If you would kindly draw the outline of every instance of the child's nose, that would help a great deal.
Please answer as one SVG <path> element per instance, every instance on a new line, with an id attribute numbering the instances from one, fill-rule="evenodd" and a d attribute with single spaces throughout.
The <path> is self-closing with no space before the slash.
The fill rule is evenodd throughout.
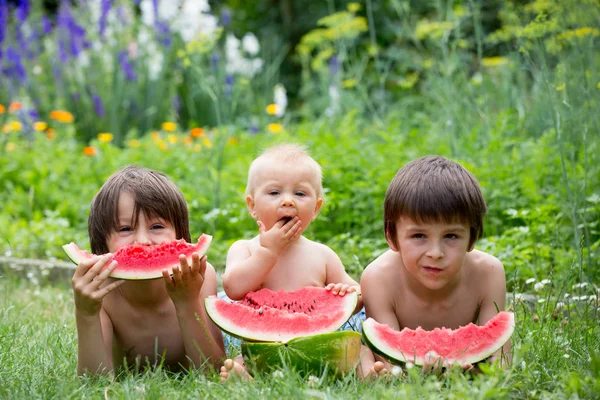
<path id="1" fill-rule="evenodd" d="M 151 241 L 149 236 L 147 232 L 143 230 L 138 230 L 136 233 L 135 238 L 135 242 L 138 244 L 147 245 L 151 244 Z"/>
<path id="2" fill-rule="evenodd" d="M 283 195 L 281 201 L 281 206 L 288 206 L 286 207 L 294 206 L 294 202 L 292 196 L 285 194 L 287 195 Z"/>
<path id="3" fill-rule="evenodd" d="M 426 254 L 428 257 L 436 259 L 439 258 L 443 257 L 444 255 L 443 249 L 441 243 L 437 241 L 433 241 L 429 247 Z"/>

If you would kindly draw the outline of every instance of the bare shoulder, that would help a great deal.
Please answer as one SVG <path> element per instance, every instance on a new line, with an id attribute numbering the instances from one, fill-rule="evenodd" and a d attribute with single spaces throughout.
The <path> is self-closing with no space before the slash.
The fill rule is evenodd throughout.
<path id="1" fill-rule="evenodd" d="M 368 265 L 363 272 L 361 278 L 361 286 L 381 285 L 391 281 L 397 282 L 397 276 L 400 265 L 397 263 L 401 262 L 397 253 L 391 250 L 387 250 Z"/>
<path id="2" fill-rule="evenodd" d="M 251 246 L 254 239 L 247 240 L 243 239 L 245 240 L 239 240 L 233 243 L 229 248 L 228 252 L 236 252 L 241 251 L 248 250 L 252 247 Z"/>
<path id="3" fill-rule="evenodd" d="M 483 274 L 489 276 L 504 275 L 504 267 L 501 261 L 497 258 L 489 254 L 482 251 L 477 250 L 473 250 L 467 254 L 467 259 L 469 267 L 474 273 L 479 274 Z"/>

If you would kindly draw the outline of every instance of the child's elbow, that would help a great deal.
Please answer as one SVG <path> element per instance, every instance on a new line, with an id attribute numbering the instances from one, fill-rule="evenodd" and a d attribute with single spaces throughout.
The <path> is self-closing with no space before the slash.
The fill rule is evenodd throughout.
<path id="1" fill-rule="evenodd" d="M 223 284 L 223 288 L 227 296 L 232 300 L 242 300 L 246 294 L 242 291 L 234 284 L 232 284 L 232 281 L 227 272 L 223 275 L 222 280 Z"/>

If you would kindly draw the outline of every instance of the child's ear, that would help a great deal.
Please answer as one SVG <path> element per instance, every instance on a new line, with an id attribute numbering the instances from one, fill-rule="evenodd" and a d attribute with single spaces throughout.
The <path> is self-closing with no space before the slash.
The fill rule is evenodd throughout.
<path id="1" fill-rule="evenodd" d="M 319 212 L 323 202 L 323 199 L 321 198 L 320 197 L 317 201 L 315 209 L 313 213 L 312 220 L 314 220 L 317 216 Z"/>
<path id="2" fill-rule="evenodd" d="M 391 238 L 389 233 L 386 229 L 385 234 L 386 240 L 390 249 L 396 252 L 398 252 L 398 248 L 397 246 Z"/>
<path id="3" fill-rule="evenodd" d="M 257 220 L 257 214 L 255 210 L 255 204 L 252 196 L 248 195 L 246 197 L 246 202 L 248 210 L 251 216 L 256 220 Z"/>

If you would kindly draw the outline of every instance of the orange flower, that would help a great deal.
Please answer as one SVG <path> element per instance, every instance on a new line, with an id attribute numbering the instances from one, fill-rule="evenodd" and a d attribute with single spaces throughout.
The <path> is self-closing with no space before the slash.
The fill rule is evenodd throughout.
<path id="1" fill-rule="evenodd" d="M 190 130 L 190 135 L 193 137 L 199 137 L 204 136 L 204 129 L 202 128 L 197 127 Z"/>
<path id="2" fill-rule="evenodd" d="M 183 143 L 186 145 L 191 145 L 193 142 L 193 138 L 190 136 L 188 136 L 183 139 Z"/>
<path id="3" fill-rule="evenodd" d="M 151 134 L 151 136 L 155 141 L 160 139 L 160 133 L 157 131 L 152 131 Z"/>
<path id="4" fill-rule="evenodd" d="M 165 131 L 175 131 L 177 127 L 177 125 L 173 122 L 163 122 L 162 125 L 162 129 Z"/>
<path id="5" fill-rule="evenodd" d="M 5 149 L 7 152 L 11 152 L 15 150 L 16 148 L 16 144 L 12 142 L 8 142 L 5 147 Z"/>
<path id="6" fill-rule="evenodd" d="M 92 146 L 85 146 L 83 150 L 83 154 L 87 156 L 94 156 L 97 152 L 96 148 Z"/>
<path id="7" fill-rule="evenodd" d="M 1 104 L 0 105 L 0 114 L 3 114 L 5 111 L 5 106 Z"/>
<path id="8" fill-rule="evenodd" d="M 237 145 L 239 143 L 239 139 L 235 137 L 232 137 L 228 139 L 228 143 L 231 145 Z"/>
<path id="9" fill-rule="evenodd" d="M 12 102 L 9 106 L 9 112 L 13 112 L 18 111 L 22 109 L 22 103 L 18 102 Z"/>
<path id="10" fill-rule="evenodd" d="M 50 113 L 50 118 L 58 121 L 64 123 L 71 123 L 75 120 L 72 114 L 66 111 L 60 110 L 55 110 Z"/>
<path id="11" fill-rule="evenodd" d="M 46 136 L 48 140 L 53 140 L 55 137 L 55 132 L 53 128 L 50 128 L 46 130 Z"/>

